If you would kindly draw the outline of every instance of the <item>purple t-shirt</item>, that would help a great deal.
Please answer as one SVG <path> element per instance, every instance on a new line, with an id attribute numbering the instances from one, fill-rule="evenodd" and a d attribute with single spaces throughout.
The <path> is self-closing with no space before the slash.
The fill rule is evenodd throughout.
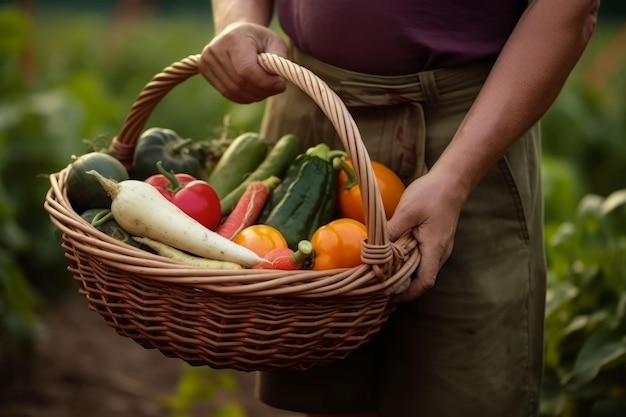
<path id="1" fill-rule="evenodd" d="M 301 50 L 329 64 L 355 71 L 380 75 L 396 75 L 412 73 L 423 70 L 461 65 L 477 59 L 493 57 L 498 54 L 527 5 L 528 0 L 317 0 L 275 0 L 279 21 L 284 31 Z"/>

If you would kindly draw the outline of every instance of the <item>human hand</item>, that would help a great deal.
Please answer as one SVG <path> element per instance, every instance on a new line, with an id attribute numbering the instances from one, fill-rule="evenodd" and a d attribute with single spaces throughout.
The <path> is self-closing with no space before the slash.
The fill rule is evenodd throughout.
<path id="1" fill-rule="evenodd" d="M 202 51 L 198 65 L 200 73 L 226 98 L 236 103 L 247 104 L 260 101 L 270 96 L 284 91 L 287 83 L 283 77 L 268 73 L 258 63 L 258 53 L 267 52 L 283 56 L 287 55 L 287 46 L 284 40 L 277 34 L 265 26 L 248 23 L 236 23 L 228 26 L 209 43 Z"/>
<path id="2" fill-rule="evenodd" d="M 434 286 L 439 270 L 452 252 L 456 228 L 464 200 L 464 193 L 446 176 L 430 171 L 410 184 L 405 191 L 392 217 L 387 224 L 387 228 L 390 240 L 394 241 L 409 229 L 417 241 L 421 257 L 415 276 L 412 280 L 408 289 L 394 297 L 394 301 L 403 302 L 413 300 Z"/>

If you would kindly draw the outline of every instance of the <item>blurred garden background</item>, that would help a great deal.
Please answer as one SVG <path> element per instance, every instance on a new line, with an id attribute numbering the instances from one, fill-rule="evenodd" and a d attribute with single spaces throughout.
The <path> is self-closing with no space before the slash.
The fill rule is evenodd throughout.
<path id="1" fill-rule="evenodd" d="M 125 341 L 104 325 L 76 294 L 77 288 L 68 272 L 59 242 L 42 204 L 49 185 L 47 174 L 58 171 L 70 163 L 70 157 L 107 143 L 117 134 L 134 99 L 151 77 L 169 64 L 200 51 L 212 35 L 210 1 L 82 1 L 0 1 L 0 416 L 7 417 L 136 416 L 182 416 L 260 417 L 273 415 L 252 400 L 250 375 L 188 367 Z M 626 3 L 622 0 L 603 0 L 597 32 L 561 95 L 543 120 L 544 146 L 545 230 L 550 275 L 547 303 L 545 383 L 542 410 L 543 417 L 622 417 L 626 415 Z M 226 115 L 230 133 L 258 130 L 264 103 L 241 106 L 225 101 L 200 77 L 193 77 L 173 90 L 154 111 L 148 125 L 172 128 L 181 135 L 199 140 L 217 138 L 223 133 Z"/>

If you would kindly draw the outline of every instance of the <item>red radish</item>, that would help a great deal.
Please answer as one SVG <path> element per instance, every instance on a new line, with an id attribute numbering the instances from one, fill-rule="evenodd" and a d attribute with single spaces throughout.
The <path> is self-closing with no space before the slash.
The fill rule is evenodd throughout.
<path id="1" fill-rule="evenodd" d="M 310 257 L 313 251 L 313 245 L 307 240 L 303 240 L 298 243 L 298 248 L 295 252 L 288 248 L 276 248 L 263 257 L 267 262 L 259 263 L 251 268 L 256 269 L 293 270 L 299 270 L 307 259 Z"/>
<path id="2" fill-rule="evenodd" d="M 255 181 L 249 184 L 230 214 L 217 230 L 218 234 L 231 240 L 243 229 L 255 223 L 272 191 L 280 182 L 280 177 L 272 176 L 262 181 Z"/>

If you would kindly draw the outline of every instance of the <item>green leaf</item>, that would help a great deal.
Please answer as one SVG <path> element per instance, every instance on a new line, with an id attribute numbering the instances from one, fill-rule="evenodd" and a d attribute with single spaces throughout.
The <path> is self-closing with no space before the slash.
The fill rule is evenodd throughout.
<path id="1" fill-rule="evenodd" d="M 579 293 L 579 289 L 568 282 L 562 282 L 547 289 L 546 298 L 546 316 L 550 317 L 565 304 L 576 297 Z"/>
<path id="2" fill-rule="evenodd" d="M 548 366 L 544 371 L 544 375 L 542 389 L 540 413 L 541 416 L 556 416 L 561 415 L 567 401 L 567 398 L 565 394 L 562 390 L 558 375 L 554 369 Z"/>
<path id="3" fill-rule="evenodd" d="M 544 155 L 542 159 L 542 186 L 545 204 L 545 219 L 547 223 L 556 222 L 562 222 L 574 217 L 576 211 L 576 207 L 581 194 L 578 168 L 570 160 Z"/>
<path id="4" fill-rule="evenodd" d="M 580 389 L 593 380 L 603 368 L 611 366 L 615 363 L 624 362 L 626 359 L 626 337 L 620 332 L 613 332 L 601 329 L 592 334 L 584 343 L 576 359 L 573 370 L 567 381 L 566 388 L 570 392 L 575 391 Z"/>
<path id="5" fill-rule="evenodd" d="M 593 194 L 588 194 L 583 197 L 578 206 L 578 215 L 580 219 L 591 217 L 597 219 L 601 218 L 603 216 L 603 212 L 602 208 L 603 204 L 603 199 L 601 196 Z"/>
<path id="6" fill-rule="evenodd" d="M 565 222 L 559 225 L 559 226 L 549 239 L 550 247 L 554 247 L 557 248 L 566 245 L 573 240 L 577 233 L 575 225 L 569 222 Z"/>
<path id="7" fill-rule="evenodd" d="M 601 206 L 601 211 L 602 209 L 603 214 L 607 214 L 613 211 L 622 206 L 626 205 L 626 189 L 622 189 L 614 192 L 609 195 L 604 201 Z"/>

